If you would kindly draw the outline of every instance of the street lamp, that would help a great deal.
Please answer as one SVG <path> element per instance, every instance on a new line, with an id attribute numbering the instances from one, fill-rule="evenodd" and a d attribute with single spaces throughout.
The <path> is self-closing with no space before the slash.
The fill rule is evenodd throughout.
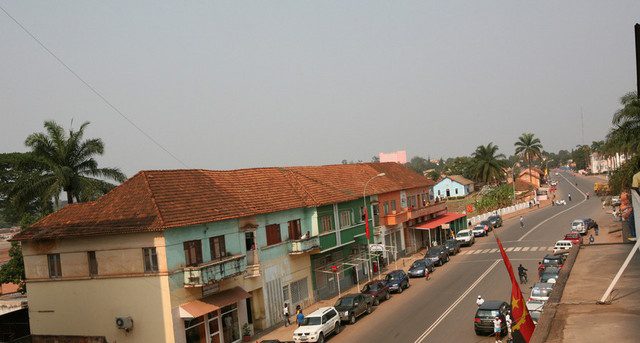
<path id="1" fill-rule="evenodd" d="M 365 224 L 365 229 L 368 225 L 368 216 L 366 215 L 367 211 L 366 198 L 366 189 L 369 182 L 378 177 L 381 177 L 387 175 L 384 173 L 379 173 L 368 180 L 365 184 L 363 190 L 363 208 L 365 216 L 366 221 Z M 370 280 L 372 272 L 371 257 L 370 252 L 369 237 L 365 237 L 367 238 L 367 245 L 368 263 L 369 271 L 368 275 Z"/>

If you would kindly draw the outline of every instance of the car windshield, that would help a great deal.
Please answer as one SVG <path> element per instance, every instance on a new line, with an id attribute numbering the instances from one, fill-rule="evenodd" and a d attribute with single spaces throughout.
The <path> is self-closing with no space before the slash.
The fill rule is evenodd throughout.
<path id="1" fill-rule="evenodd" d="M 465 231 L 460 231 L 462 232 L 458 232 L 457 235 L 459 237 L 467 237 L 469 234 L 469 232 Z"/>
<path id="2" fill-rule="evenodd" d="M 540 296 L 545 297 L 549 296 L 551 290 L 547 288 L 533 288 L 532 291 L 531 295 L 534 296 Z"/>
<path id="3" fill-rule="evenodd" d="M 363 287 L 363 292 L 376 291 L 378 290 L 378 284 L 367 284 L 369 285 L 365 285 L 364 289 Z"/>
<path id="4" fill-rule="evenodd" d="M 481 221 L 480 224 L 485 225 L 487 225 L 491 223 L 487 220 L 483 220 L 485 221 Z"/>
<path id="5" fill-rule="evenodd" d="M 556 259 L 550 259 L 547 258 L 543 259 L 543 264 L 548 265 L 560 265 L 560 260 Z"/>
<path id="6" fill-rule="evenodd" d="M 354 299 L 353 297 L 344 297 L 346 298 L 341 298 L 337 300 L 334 306 L 337 307 L 341 306 L 345 306 L 349 307 L 353 305 Z"/>
<path id="7" fill-rule="evenodd" d="M 495 221 L 499 219 L 499 217 L 497 216 L 490 216 L 488 219 L 492 221 Z"/>
<path id="8" fill-rule="evenodd" d="M 442 248 L 438 247 L 433 247 L 429 250 L 428 255 L 431 256 L 436 256 L 442 252 Z"/>
<path id="9" fill-rule="evenodd" d="M 482 317 L 495 317 L 499 315 L 499 311 L 497 310 L 479 310 L 478 309 L 477 316 Z"/>
<path id="10" fill-rule="evenodd" d="M 575 221 L 571 224 L 574 226 L 578 226 L 583 224 L 583 222 L 581 221 Z"/>
<path id="11" fill-rule="evenodd" d="M 411 268 L 421 268 L 425 266 L 425 262 L 423 261 L 415 261 L 411 266 Z"/>
<path id="12" fill-rule="evenodd" d="M 304 326 L 309 326 L 320 325 L 321 323 L 321 317 L 305 317 L 303 320 L 301 325 Z"/>
<path id="13" fill-rule="evenodd" d="M 397 281 L 401 279 L 400 275 L 396 274 L 387 274 L 385 278 L 385 280 L 390 281 Z"/>
<path id="14" fill-rule="evenodd" d="M 480 225 L 478 225 L 474 227 L 474 230 L 484 230 L 484 226 Z"/>

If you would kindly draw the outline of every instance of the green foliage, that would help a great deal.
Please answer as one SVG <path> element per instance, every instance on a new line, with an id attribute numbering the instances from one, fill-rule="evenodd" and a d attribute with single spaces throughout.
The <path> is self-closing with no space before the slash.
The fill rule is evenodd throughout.
<path id="1" fill-rule="evenodd" d="M 0 267 L 0 283 L 13 283 L 19 285 L 19 291 L 24 294 L 26 291 L 26 286 L 23 281 L 26 278 L 25 273 L 23 257 L 21 248 L 20 244 L 16 242 L 12 242 L 10 247 L 9 254 L 10 260 Z"/>
<path id="2" fill-rule="evenodd" d="M 622 191 L 630 188 L 632 180 L 633 175 L 640 172 L 640 155 L 635 155 L 630 159 L 626 161 L 616 170 L 611 173 L 609 179 L 608 183 L 611 194 L 617 195 L 622 193 Z"/>
<path id="3" fill-rule="evenodd" d="M 444 164 L 444 170 L 447 175 L 461 175 L 469 179 L 475 179 L 474 161 L 471 157 L 465 156 L 461 156 L 463 157 L 448 158 Z"/>
<path id="4" fill-rule="evenodd" d="M 436 169 L 437 165 L 433 163 L 427 159 L 423 158 L 424 157 L 414 156 L 406 165 L 407 167 L 417 173 L 422 174 L 426 170 L 432 169 Z"/>
<path id="5" fill-rule="evenodd" d="M 427 174 L 428 178 L 434 181 L 437 181 L 440 177 L 440 173 L 435 170 L 433 170 Z"/>
<path id="6" fill-rule="evenodd" d="M 540 140 L 532 133 L 523 133 L 514 144 L 515 148 L 515 153 L 525 159 L 527 163 L 529 169 L 529 173 L 530 183 L 532 183 L 532 173 L 531 175 L 532 162 L 533 160 L 542 158 L 542 153 L 543 147 Z"/>
<path id="7" fill-rule="evenodd" d="M 581 146 L 577 146 L 571 153 L 571 157 L 573 161 L 576 165 L 576 169 L 579 170 L 583 169 L 585 170 L 588 168 L 590 156 L 590 148 L 586 144 Z"/>
<path id="8" fill-rule="evenodd" d="M 504 154 L 496 154 L 499 148 L 491 142 L 485 146 L 483 145 L 478 146 L 473 154 L 473 168 L 472 168 L 474 176 L 473 178 L 477 181 L 488 183 L 496 183 L 504 179 L 506 175 L 504 170 L 507 166 Z"/>
<path id="9" fill-rule="evenodd" d="M 504 207 L 512 205 L 513 195 L 513 187 L 507 184 L 503 184 L 492 189 L 488 192 L 484 194 L 476 200 L 475 207 L 479 213 L 484 213 L 492 211 Z"/>
<path id="10" fill-rule="evenodd" d="M 621 152 L 625 153 L 636 152 L 640 150 L 640 101 L 635 92 L 629 92 L 619 99 L 622 106 L 614 115 L 612 121 L 613 127 L 608 134 L 604 149 L 610 154 L 614 154 L 617 152 Z"/>

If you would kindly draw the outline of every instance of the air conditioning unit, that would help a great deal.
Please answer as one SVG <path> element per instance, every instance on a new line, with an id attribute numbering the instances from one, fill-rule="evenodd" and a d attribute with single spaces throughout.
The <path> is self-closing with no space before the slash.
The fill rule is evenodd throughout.
<path id="1" fill-rule="evenodd" d="M 115 322 L 118 329 L 120 329 L 124 330 L 128 333 L 133 327 L 133 321 L 131 317 L 127 316 L 128 317 L 116 317 Z"/>

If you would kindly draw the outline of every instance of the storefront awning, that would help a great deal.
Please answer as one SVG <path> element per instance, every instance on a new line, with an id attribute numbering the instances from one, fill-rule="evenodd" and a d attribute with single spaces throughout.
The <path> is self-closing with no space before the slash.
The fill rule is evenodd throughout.
<path id="1" fill-rule="evenodd" d="M 453 212 L 450 212 L 446 214 L 430 220 L 421 224 L 416 226 L 415 229 L 427 230 L 434 229 L 444 224 L 449 223 L 455 220 L 466 216 L 466 214 Z"/>
<path id="2" fill-rule="evenodd" d="M 193 301 L 180 306 L 180 318 L 195 318 L 217 310 L 223 307 L 251 297 L 251 295 L 239 286 L 237 287 L 217 293 L 202 299 Z"/>

